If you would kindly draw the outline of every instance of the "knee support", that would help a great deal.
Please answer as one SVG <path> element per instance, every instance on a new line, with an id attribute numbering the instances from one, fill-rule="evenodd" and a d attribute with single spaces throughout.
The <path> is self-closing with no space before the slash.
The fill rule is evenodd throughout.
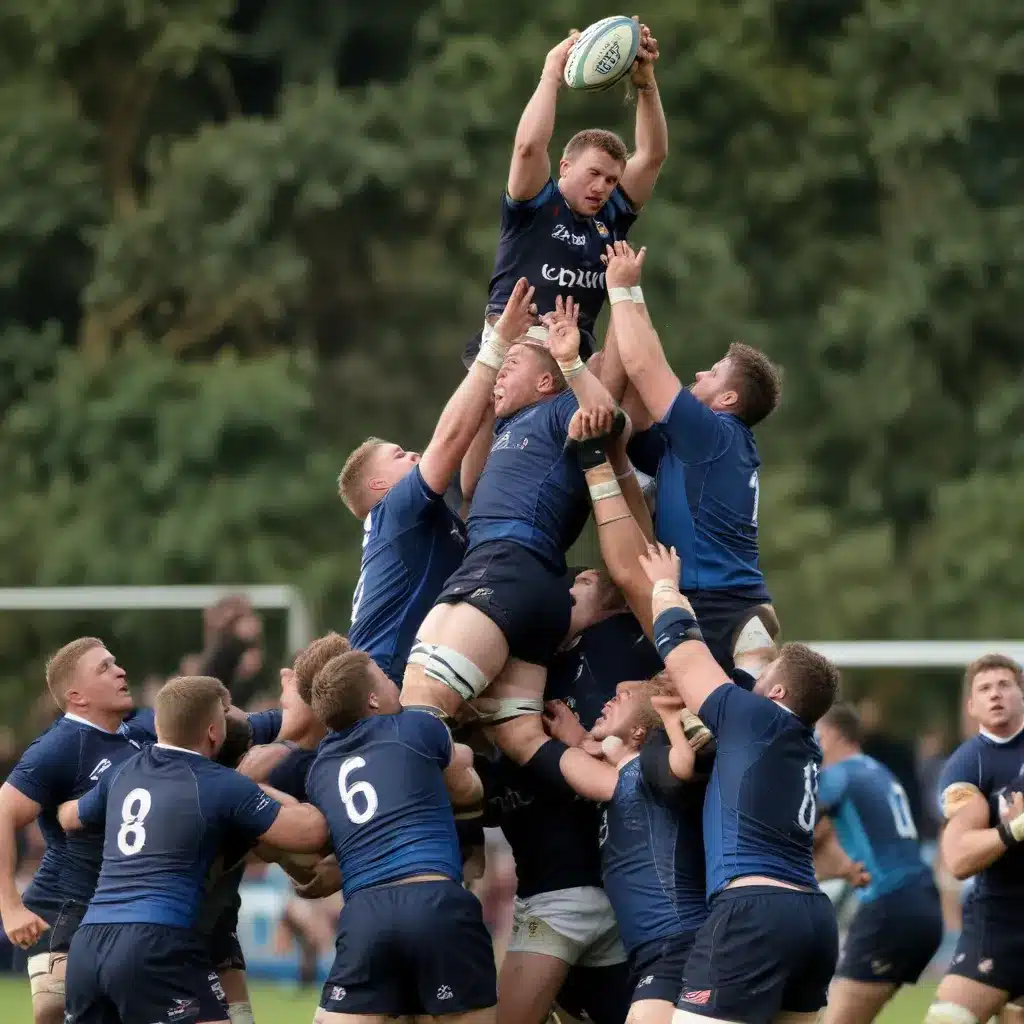
<path id="1" fill-rule="evenodd" d="M 481 670 L 469 659 L 449 647 L 416 643 L 410 656 L 410 661 L 421 665 L 427 677 L 443 684 L 453 690 L 464 700 L 468 701 L 479 695 L 486 689 L 490 682 Z M 417 659 L 413 662 L 413 654 Z"/>
<path id="2" fill-rule="evenodd" d="M 925 1024 L 978 1024 L 977 1018 L 966 1008 L 954 1003 L 936 1001 L 930 1005 L 925 1017 Z"/>

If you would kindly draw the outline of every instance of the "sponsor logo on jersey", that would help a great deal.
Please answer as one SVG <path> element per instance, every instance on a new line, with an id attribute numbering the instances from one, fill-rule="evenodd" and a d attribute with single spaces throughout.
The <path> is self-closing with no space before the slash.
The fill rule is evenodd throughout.
<path id="1" fill-rule="evenodd" d="M 541 269 L 544 280 L 553 283 L 557 282 L 560 288 L 580 288 L 605 290 L 605 271 L 599 271 L 576 269 L 555 266 L 545 263 Z"/>

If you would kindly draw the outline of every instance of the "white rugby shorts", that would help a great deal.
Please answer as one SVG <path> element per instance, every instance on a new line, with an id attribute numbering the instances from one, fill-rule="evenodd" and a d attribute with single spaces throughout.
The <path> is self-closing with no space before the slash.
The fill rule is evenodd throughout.
<path id="1" fill-rule="evenodd" d="M 515 898 L 512 933 L 507 952 L 537 953 L 559 958 L 571 966 L 602 967 L 622 963 L 627 959 L 610 903 L 603 889 L 596 887 L 574 887 L 534 895 L 525 899 Z"/>

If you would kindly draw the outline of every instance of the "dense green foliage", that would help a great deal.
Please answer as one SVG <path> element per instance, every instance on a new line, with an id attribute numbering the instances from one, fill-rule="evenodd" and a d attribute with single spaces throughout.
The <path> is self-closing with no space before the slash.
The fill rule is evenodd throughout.
<path id="1" fill-rule="evenodd" d="M 458 351 L 481 317 L 512 133 L 550 44 L 605 12 L 568 0 L 543 5 L 397 1 L 380 8 L 241 0 L 7 2 L 0 23 L 0 585 L 292 580 L 304 586 L 322 624 L 345 628 L 360 531 L 334 497 L 335 474 L 346 451 L 369 432 L 420 446 L 459 372 Z M 658 75 L 670 123 L 671 157 L 634 237 L 650 247 L 645 291 L 671 357 L 684 376 L 715 358 L 736 337 L 766 348 L 787 370 L 784 408 L 763 428 L 762 553 L 788 637 L 829 638 L 1017 635 L 1024 581 L 1016 556 L 1024 531 L 1016 487 L 1024 454 L 1024 10 L 998 0 L 656 0 L 641 13 L 661 43 Z M 631 135 L 631 110 L 620 95 L 563 95 L 555 145 L 577 128 L 597 123 Z M 1 673 L 17 678 L 65 623 L 31 627 L 13 616 L 0 627 Z M 119 638 L 142 668 L 170 668 L 178 635 L 129 618 Z"/>

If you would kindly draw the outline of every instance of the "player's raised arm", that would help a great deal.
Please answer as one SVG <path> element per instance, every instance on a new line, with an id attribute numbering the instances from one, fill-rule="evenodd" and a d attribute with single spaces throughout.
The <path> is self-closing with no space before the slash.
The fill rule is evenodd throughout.
<path id="1" fill-rule="evenodd" d="M 550 174 L 550 161 L 548 149 L 554 131 L 557 96 L 562 85 L 566 62 L 579 33 L 575 29 L 547 54 L 539 83 L 523 111 L 517 129 L 507 185 L 508 197 L 514 201 L 525 201 L 535 197 L 548 181 Z"/>
<path id="2" fill-rule="evenodd" d="M 579 307 L 571 296 L 564 299 L 560 295 L 556 300 L 556 310 L 545 318 L 548 326 L 548 347 L 564 377 L 575 395 L 581 409 L 614 408 L 614 404 L 607 389 L 597 377 L 592 374 L 580 357 L 580 334 L 578 326 Z"/>
<path id="3" fill-rule="evenodd" d="M 603 802 L 611 799 L 618 781 L 618 771 L 614 765 L 585 751 L 580 744 L 586 739 L 586 732 L 568 706 L 560 701 L 550 701 L 545 706 L 545 723 L 551 737 L 526 766 L 547 784 L 568 785 L 576 794 L 597 802 Z M 555 774 L 555 769 L 561 775 L 560 780 Z"/>
<path id="4" fill-rule="evenodd" d="M 716 662 L 705 644 L 691 605 L 679 591 L 680 563 L 677 554 L 660 543 L 650 545 L 639 561 L 652 585 L 652 614 L 654 622 L 654 641 L 673 683 L 689 709 L 697 714 L 709 695 L 724 683 L 731 681 Z"/>
<path id="5" fill-rule="evenodd" d="M 651 705 L 661 718 L 670 746 L 668 757 L 668 766 L 673 776 L 680 781 L 690 781 L 696 776 L 696 752 L 686 736 L 680 714 L 685 709 L 681 698 L 666 694 L 656 694 L 651 697 Z"/>
<path id="6" fill-rule="evenodd" d="M 511 343 L 524 334 L 533 321 L 531 306 L 534 291 L 525 278 L 521 278 L 515 286 L 501 317 L 483 340 L 475 361 L 442 412 L 432 438 L 421 457 L 419 468 L 425 484 L 438 495 L 444 493 L 470 447 L 487 410 L 492 405 L 494 384 L 507 350 Z"/>
<path id="7" fill-rule="evenodd" d="M 646 25 L 640 25 L 640 46 L 631 74 L 631 82 L 637 93 L 637 102 L 635 132 L 635 151 L 628 161 L 619 183 L 637 211 L 649 200 L 662 167 L 668 155 L 668 127 L 654 72 L 654 65 L 659 56 L 658 44 Z"/>
<path id="8" fill-rule="evenodd" d="M 943 814 L 947 822 L 941 838 L 941 850 L 944 862 L 959 881 L 969 878 L 991 865 L 1010 849 L 1024 841 L 1024 795 L 1018 792 L 1008 801 L 997 826 L 989 827 L 989 804 L 977 786 L 965 781 L 953 781 L 942 787 L 941 800 Z"/>
<path id="9" fill-rule="evenodd" d="M 4 930 L 12 944 L 22 948 L 30 948 L 49 927 L 43 919 L 25 907 L 15 881 L 17 862 L 17 845 L 16 838 L 18 831 L 35 821 L 42 809 L 40 804 L 23 794 L 7 781 L 0 788 L 0 912 Z"/>

